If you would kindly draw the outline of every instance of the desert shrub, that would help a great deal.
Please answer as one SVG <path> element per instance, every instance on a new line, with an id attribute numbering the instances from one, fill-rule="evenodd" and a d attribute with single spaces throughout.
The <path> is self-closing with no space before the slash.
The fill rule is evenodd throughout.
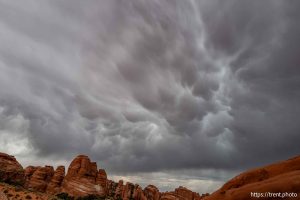
<path id="1" fill-rule="evenodd" d="M 25 199 L 31 199 L 33 198 L 29 195 L 26 195 Z"/>
<path id="2" fill-rule="evenodd" d="M 22 191 L 24 189 L 20 186 L 15 186 L 15 191 L 18 192 Z"/>
<path id="3" fill-rule="evenodd" d="M 55 196 L 62 200 L 74 200 L 74 197 L 69 196 L 67 193 L 62 193 L 58 194 Z"/>
<path id="4" fill-rule="evenodd" d="M 8 196 L 9 197 L 15 196 L 14 195 L 10 193 L 6 195 Z"/>
<path id="5" fill-rule="evenodd" d="M 77 198 L 77 200 L 106 200 L 104 199 L 106 198 L 95 195 L 90 195 L 86 196 Z"/>

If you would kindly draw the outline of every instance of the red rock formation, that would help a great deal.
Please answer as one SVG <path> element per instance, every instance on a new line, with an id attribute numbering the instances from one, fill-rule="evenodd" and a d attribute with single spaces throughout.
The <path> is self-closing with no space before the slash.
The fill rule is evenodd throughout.
<path id="1" fill-rule="evenodd" d="M 129 182 L 127 182 L 123 189 L 122 194 L 122 199 L 124 200 L 128 200 L 133 198 L 134 188 L 135 190 L 134 186 L 135 185 Z"/>
<path id="2" fill-rule="evenodd" d="M 96 183 L 96 184 L 100 185 L 103 189 L 106 195 L 107 193 L 107 175 L 105 170 L 103 169 L 99 169 L 97 174 Z"/>
<path id="3" fill-rule="evenodd" d="M 139 200 L 146 200 L 146 198 L 141 187 L 140 186 L 136 184 L 134 185 L 133 183 L 127 182 L 125 186 L 123 187 L 122 198 L 124 200 L 132 200 L 130 199 Z"/>
<path id="4" fill-rule="evenodd" d="M 25 180 L 24 177 L 24 172 L 23 168 L 15 158 L 15 157 L 9 155 L 4 153 L 0 153 L 0 181 L 10 183 L 23 185 Z"/>
<path id="5" fill-rule="evenodd" d="M 174 192 L 165 192 L 161 194 L 161 196 L 160 200 L 180 200 L 180 197 Z"/>
<path id="6" fill-rule="evenodd" d="M 157 187 L 153 185 L 148 185 L 144 190 L 144 194 L 147 200 L 158 200 L 160 199 L 160 195 L 159 191 Z"/>
<path id="7" fill-rule="evenodd" d="M 107 194 L 115 199 L 119 199 L 128 200 L 132 199 L 135 200 L 147 200 L 141 187 L 137 184 L 133 185 L 135 184 L 128 182 L 124 185 L 123 182 L 123 180 L 121 180 L 117 183 L 113 182 L 115 181 L 108 180 L 107 183 L 107 188 L 108 192 Z"/>
<path id="8" fill-rule="evenodd" d="M 65 176 L 65 167 L 63 166 L 58 166 L 54 173 L 54 174 L 50 182 L 47 187 L 46 192 L 50 194 L 57 194 L 61 192 L 61 187 L 63 180 Z"/>
<path id="9" fill-rule="evenodd" d="M 116 188 L 117 190 L 118 183 L 115 183 L 115 182 L 111 180 L 107 180 L 107 195 L 113 197 L 115 196 Z"/>
<path id="10" fill-rule="evenodd" d="M 181 197 L 185 200 L 193 200 L 194 198 L 194 194 L 195 196 L 194 192 L 191 192 L 193 191 L 187 189 L 187 188 L 180 186 L 180 187 L 175 189 L 175 194 L 176 194 Z"/>
<path id="11" fill-rule="evenodd" d="M 293 199 L 300 199 L 299 195 L 300 193 L 300 156 L 288 160 L 267 166 L 248 171 L 237 176 L 229 181 L 222 187 L 211 195 L 203 199 L 208 200 L 215 200 L 219 199 L 226 200 L 241 200 L 239 199 L 247 200 L 254 199 L 251 196 L 251 192 L 262 192 L 260 193 L 269 192 L 283 192 L 281 193 L 289 192 L 298 193 L 298 198 L 290 198 Z M 271 199 L 269 198 L 258 198 L 261 199 Z"/>
<path id="12" fill-rule="evenodd" d="M 0 153 L 0 180 L 10 183 L 25 183 L 24 187 L 34 191 L 45 192 L 51 194 L 55 194 L 65 192 L 74 197 L 93 195 L 98 195 L 103 197 L 107 195 L 116 200 L 120 199 L 127 200 L 215 200 L 219 199 L 226 200 L 248 200 L 252 199 L 251 192 L 261 193 L 268 192 L 279 192 L 283 193 L 288 192 L 300 194 L 300 156 L 282 162 L 248 171 L 243 173 L 229 181 L 221 188 L 211 195 L 206 194 L 201 196 L 197 193 L 183 187 L 179 187 L 172 192 L 168 192 L 160 193 L 158 189 L 152 185 L 147 186 L 144 190 L 138 185 L 127 183 L 124 185 L 122 180 L 116 183 L 107 179 L 106 173 L 103 169 L 97 170 L 97 165 L 86 156 L 81 155 L 75 158 L 70 165 L 67 175 L 64 177 L 65 171 L 64 166 L 59 166 L 55 172 L 52 166 L 39 167 L 28 166 L 24 171 L 22 167 L 14 157 L 6 154 Z M 299 197 L 292 199 L 300 199 Z M 259 198 L 262 199 L 269 199 L 267 198 Z"/>
<path id="13" fill-rule="evenodd" d="M 123 191 L 124 189 L 123 180 L 119 180 L 119 181 L 116 188 L 114 198 L 117 199 L 121 199 L 122 197 Z"/>
<path id="14" fill-rule="evenodd" d="M 72 161 L 69 167 L 68 172 L 63 181 L 62 186 L 62 192 L 65 192 L 72 196 L 78 197 L 81 196 L 94 195 L 105 196 L 106 194 L 106 189 L 102 186 L 100 180 L 103 176 L 101 178 L 99 177 L 98 181 L 100 181 L 100 182 L 97 183 L 97 177 L 98 173 L 97 169 L 97 165 L 95 162 L 91 162 L 89 158 L 87 156 L 83 155 L 79 155 Z"/>
<path id="15" fill-rule="evenodd" d="M 134 188 L 133 195 L 133 199 L 136 200 L 146 200 L 146 198 L 142 189 L 139 185 L 136 184 Z"/>
<path id="16" fill-rule="evenodd" d="M 54 170 L 52 166 L 39 167 L 35 167 L 29 166 L 31 167 L 26 168 L 26 179 L 25 188 L 32 190 L 41 192 L 45 192 L 48 184 L 49 184 L 50 181 L 54 174 Z"/>
<path id="17" fill-rule="evenodd" d="M 166 192 L 161 194 L 161 199 L 170 200 L 200 200 L 201 198 L 201 196 L 199 194 L 192 191 L 182 186 L 178 187 L 180 188 L 176 188 L 174 192 Z"/>
<path id="18" fill-rule="evenodd" d="M 29 166 L 25 168 L 25 182 L 24 187 L 27 188 L 28 188 L 28 185 L 30 181 L 30 179 L 35 171 L 39 168 L 34 166 L 33 166 Z"/>

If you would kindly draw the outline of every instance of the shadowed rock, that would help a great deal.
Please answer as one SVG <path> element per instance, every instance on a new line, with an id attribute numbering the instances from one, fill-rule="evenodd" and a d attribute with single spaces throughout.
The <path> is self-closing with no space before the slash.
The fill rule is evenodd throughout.
<path id="1" fill-rule="evenodd" d="M 23 168 L 20 164 L 15 158 L 15 157 L 4 153 L 0 153 L 0 181 L 14 184 L 23 185 L 25 180 L 24 176 L 24 172 Z"/>

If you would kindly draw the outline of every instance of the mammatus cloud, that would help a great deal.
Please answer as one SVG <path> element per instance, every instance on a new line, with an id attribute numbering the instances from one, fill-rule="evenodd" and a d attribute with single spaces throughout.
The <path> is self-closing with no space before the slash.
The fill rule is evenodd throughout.
<path id="1" fill-rule="evenodd" d="M 63 164 L 79 153 L 88 154 L 115 177 L 127 175 L 132 181 L 151 176 L 153 181 L 162 172 L 168 183 L 160 188 L 174 187 L 169 181 L 176 176 L 178 182 L 188 180 L 173 173 L 189 170 L 191 185 L 202 185 L 191 180 L 205 181 L 212 180 L 215 188 L 235 171 L 289 157 L 299 153 L 300 126 L 297 120 L 300 113 L 299 102 L 300 71 L 298 54 L 300 29 L 297 23 L 300 18 L 298 13 L 299 3 L 274 0 L 258 1 L 218 0 L 162 1 L 78 1 L 38 1 L 30 0 L 25 3 L 0 0 L 0 150 L 16 155 L 25 165 L 37 159 L 46 163 L 53 159 Z M 227 172 L 227 176 L 212 177 L 215 171 Z"/>

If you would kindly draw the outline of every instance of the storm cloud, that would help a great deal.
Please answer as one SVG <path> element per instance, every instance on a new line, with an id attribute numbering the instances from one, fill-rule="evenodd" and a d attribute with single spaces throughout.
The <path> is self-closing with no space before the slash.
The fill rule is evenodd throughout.
<path id="1" fill-rule="evenodd" d="M 0 150 L 15 155 L 24 165 L 43 160 L 48 163 L 55 160 L 64 164 L 78 154 L 87 154 L 113 176 L 128 176 L 130 180 L 142 180 L 136 177 L 160 177 L 162 172 L 167 177 L 175 177 L 186 171 L 187 177 L 182 180 L 215 180 L 219 185 L 234 172 L 297 155 L 300 151 L 300 127 L 298 118 L 300 113 L 300 48 L 299 3 L 295 1 L 269 0 L 226 0 L 150 1 L 142 0 L 91 0 L 81 1 L 45 0 L 41 1 L 29 0 L 25 2 L 5 0 L 0 0 Z M 223 174 L 216 177 L 217 172 Z"/>

